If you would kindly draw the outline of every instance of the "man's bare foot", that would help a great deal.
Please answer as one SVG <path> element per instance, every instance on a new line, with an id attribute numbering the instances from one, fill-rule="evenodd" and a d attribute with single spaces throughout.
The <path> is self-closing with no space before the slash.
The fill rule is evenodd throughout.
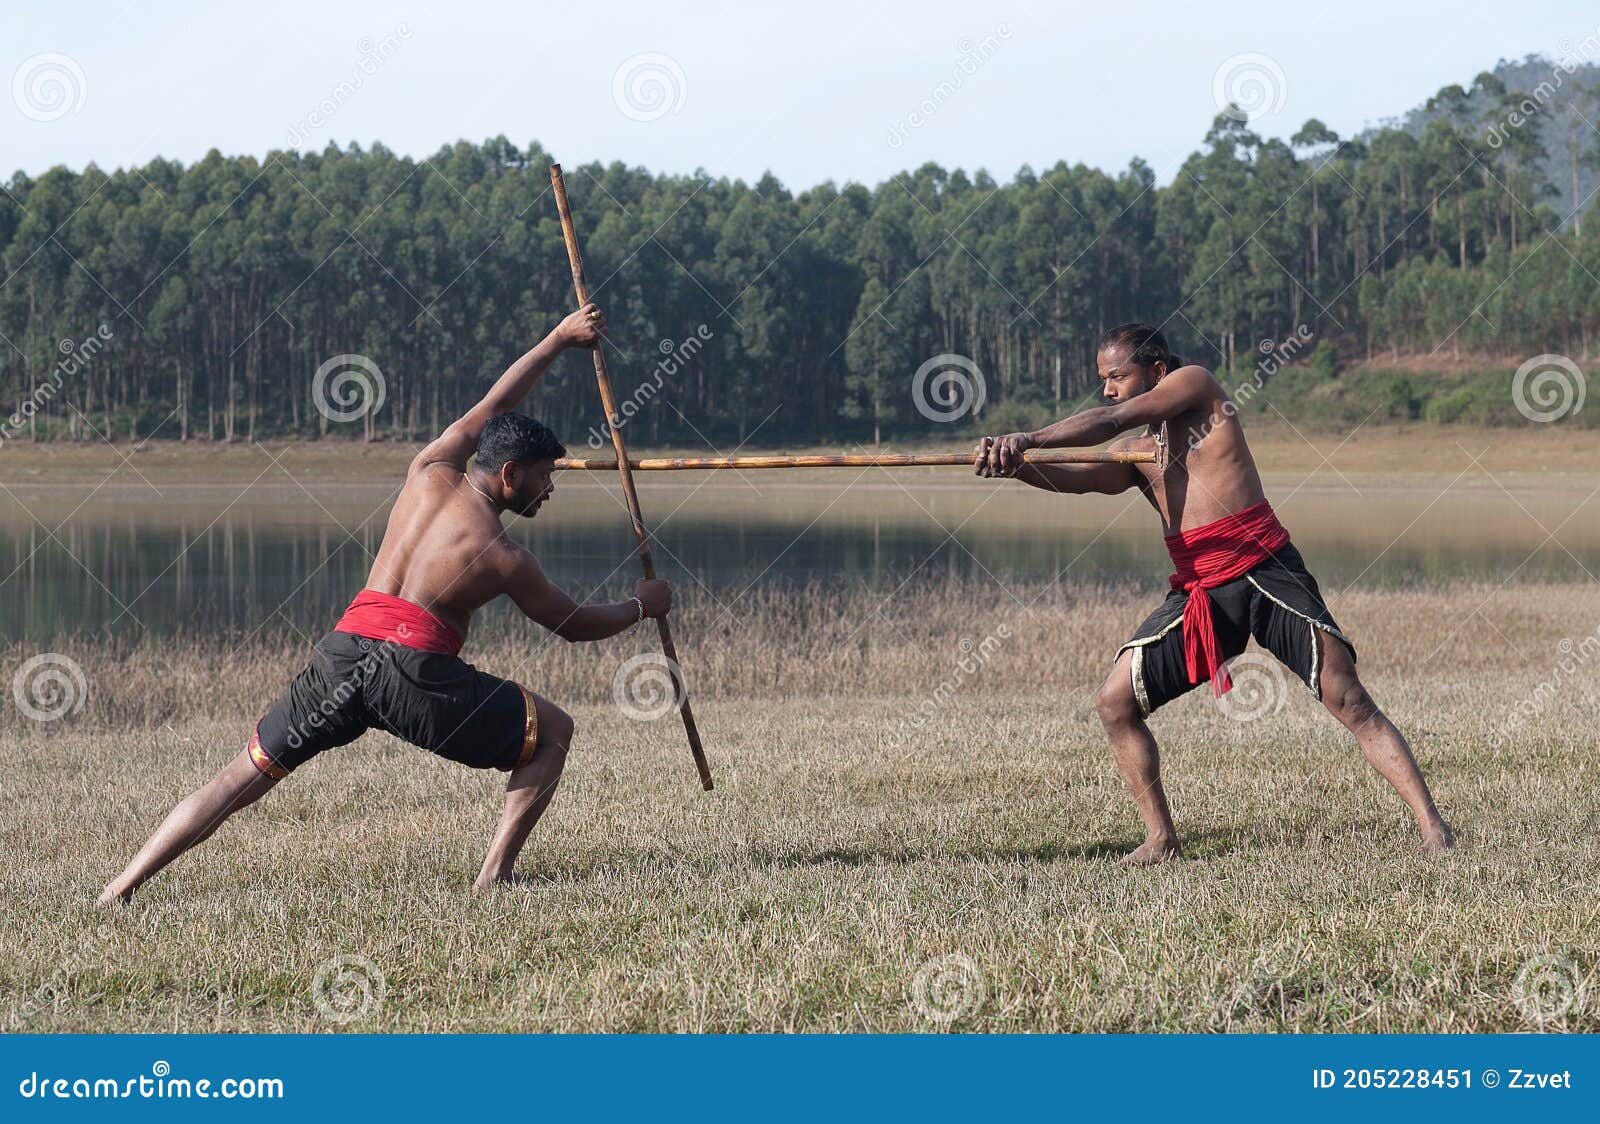
<path id="1" fill-rule="evenodd" d="M 1447 823 L 1437 819 L 1434 823 L 1421 827 L 1422 839 L 1421 849 L 1426 853 L 1441 853 L 1451 850 L 1454 846 L 1454 835 Z"/>
<path id="2" fill-rule="evenodd" d="M 133 894 L 132 889 L 119 892 L 114 890 L 114 884 L 106 887 L 96 904 L 97 908 L 106 909 L 115 906 L 128 904 Z"/>
<path id="3" fill-rule="evenodd" d="M 1119 861 L 1119 865 L 1149 865 L 1182 858 L 1181 848 L 1176 838 L 1169 836 L 1150 837 L 1140 846 Z"/>

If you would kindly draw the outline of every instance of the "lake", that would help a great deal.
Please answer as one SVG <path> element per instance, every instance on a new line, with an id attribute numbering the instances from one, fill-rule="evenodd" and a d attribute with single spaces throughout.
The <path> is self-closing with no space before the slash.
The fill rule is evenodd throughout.
<path id="1" fill-rule="evenodd" d="M 244 635 L 263 625 L 325 630 L 364 582 L 392 500 L 389 485 L 348 482 L 305 489 L 279 476 L 245 487 L 130 481 L 126 472 L 99 488 L 12 480 L 0 494 L 0 626 L 7 638 L 213 630 Z M 655 530 L 658 569 L 676 583 L 680 600 L 711 596 L 729 604 L 752 585 L 845 580 L 892 588 L 954 576 L 982 582 L 1134 582 L 1158 591 L 1170 570 L 1154 514 L 1139 496 L 1054 497 L 1012 482 L 977 481 L 961 469 L 640 474 L 645 521 Z M 1400 586 L 1467 580 L 1490 582 L 1583 581 L 1600 572 L 1600 507 L 1589 482 L 1532 477 L 1509 492 L 1487 479 L 1373 485 L 1327 474 L 1268 476 L 1268 492 L 1311 567 L 1331 596 L 1349 584 Z M 636 574 L 625 507 L 613 478 L 560 476 L 557 495 L 536 520 L 511 522 L 511 533 L 537 553 L 549 574 L 575 597 L 618 596 Z"/>

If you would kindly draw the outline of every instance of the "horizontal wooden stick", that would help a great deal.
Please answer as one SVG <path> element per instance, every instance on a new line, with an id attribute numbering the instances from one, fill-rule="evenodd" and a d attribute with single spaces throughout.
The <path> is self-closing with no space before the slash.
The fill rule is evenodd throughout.
<path id="1" fill-rule="evenodd" d="M 975 454 L 970 453 L 826 455 L 663 458 L 629 459 L 631 471 L 872 467 L 972 466 Z M 1025 453 L 1024 461 L 1033 464 L 1153 463 L 1154 452 L 1112 452 L 1093 450 L 1048 450 Z M 616 471 L 619 463 L 613 459 L 561 458 L 554 463 L 557 469 L 593 471 Z"/>

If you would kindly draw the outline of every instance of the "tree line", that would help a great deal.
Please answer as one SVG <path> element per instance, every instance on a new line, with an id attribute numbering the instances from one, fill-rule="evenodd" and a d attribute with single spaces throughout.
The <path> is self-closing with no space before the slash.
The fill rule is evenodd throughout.
<path id="1" fill-rule="evenodd" d="M 1600 224 L 1585 222 L 1540 171 L 1548 159 L 1540 128 L 1511 126 L 1534 102 L 1488 73 L 1431 99 L 1426 123 L 1343 138 L 1311 119 L 1287 143 L 1257 135 L 1239 113 L 1224 112 L 1167 185 L 1140 159 L 1118 174 L 1064 161 L 1001 181 L 929 163 L 875 186 L 827 183 L 794 193 L 769 174 L 754 182 L 599 164 L 566 169 L 591 286 L 614 326 L 613 377 L 638 442 L 724 445 L 911 436 L 935 431 L 962 379 L 982 379 L 982 409 L 1070 407 L 1094 382 L 1094 343 L 1105 327 L 1134 318 L 1162 324 L 1180 354 L 1215 367 L 1249 370 L 1259 352 L 1303 329 L 1349 358 L 1420 354 L 1589 355 L 1600 310 Z M 0 184 L 0 392 L 0 437 L 235 440 L 351 432 L 399 440 L 430 435 L 472 403 L 501 368 L 571 307 L 572 292 L 543 149 L 497 138 L 412 160 L 379 145 L 147 164 L 113 171 L 56 169 Z M 601 424 L 587 357 L 564 358 L 529 404 L 575 444 Z M 965 367 L 924 380 L 932 409 L 913 377 L 938 355 L 962 356 Z M 1600 134 L 1589 130 L 1580 159 L 1600 165 Z M 1563 93 L 1595 108 L 1597 85 Z"/>

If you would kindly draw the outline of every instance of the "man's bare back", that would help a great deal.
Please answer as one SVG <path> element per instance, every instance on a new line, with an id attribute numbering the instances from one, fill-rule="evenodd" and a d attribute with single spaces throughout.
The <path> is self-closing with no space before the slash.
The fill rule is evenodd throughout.
<path id="1" fill-rule="evenodd" d="M 413 467 L 391 513 L 384 536 L 367 581 L 367 588 L 424 606 L 466 638 L 473 612 L 507 591 L 508 576 L 515 571 L 525 550 L 507 537 L 497 510 L 472 484 L 466 472 L 440 461 Z"/>
<path id="2" fill-rule="evenodd" d="M 564 320 L 548 338 L 512 365 L 483 400 L 413 458 L 368 578 L 367 589 L 423 606 L 465 638 L 473 612 L 506 593 L 529 618 L 569 640 L 591 640 L 614 634 L 626 622 L 615 607 L 579 606 L 547 580 L 533 555 L 506 535 L 500 517 L 506 510 L 531 519 L 554 494 L 554 457 L 494 459 L 488 468 L 483 462 L 469 466 L 491 421 L 508 414 L 564 347 L 595 347 L 606 326 L 598 309 L 588 306 Z M 637 619 L 664 615 L 670 607 L 670 590 L 664 581 L 642 581 L 636 588 Z"/>

